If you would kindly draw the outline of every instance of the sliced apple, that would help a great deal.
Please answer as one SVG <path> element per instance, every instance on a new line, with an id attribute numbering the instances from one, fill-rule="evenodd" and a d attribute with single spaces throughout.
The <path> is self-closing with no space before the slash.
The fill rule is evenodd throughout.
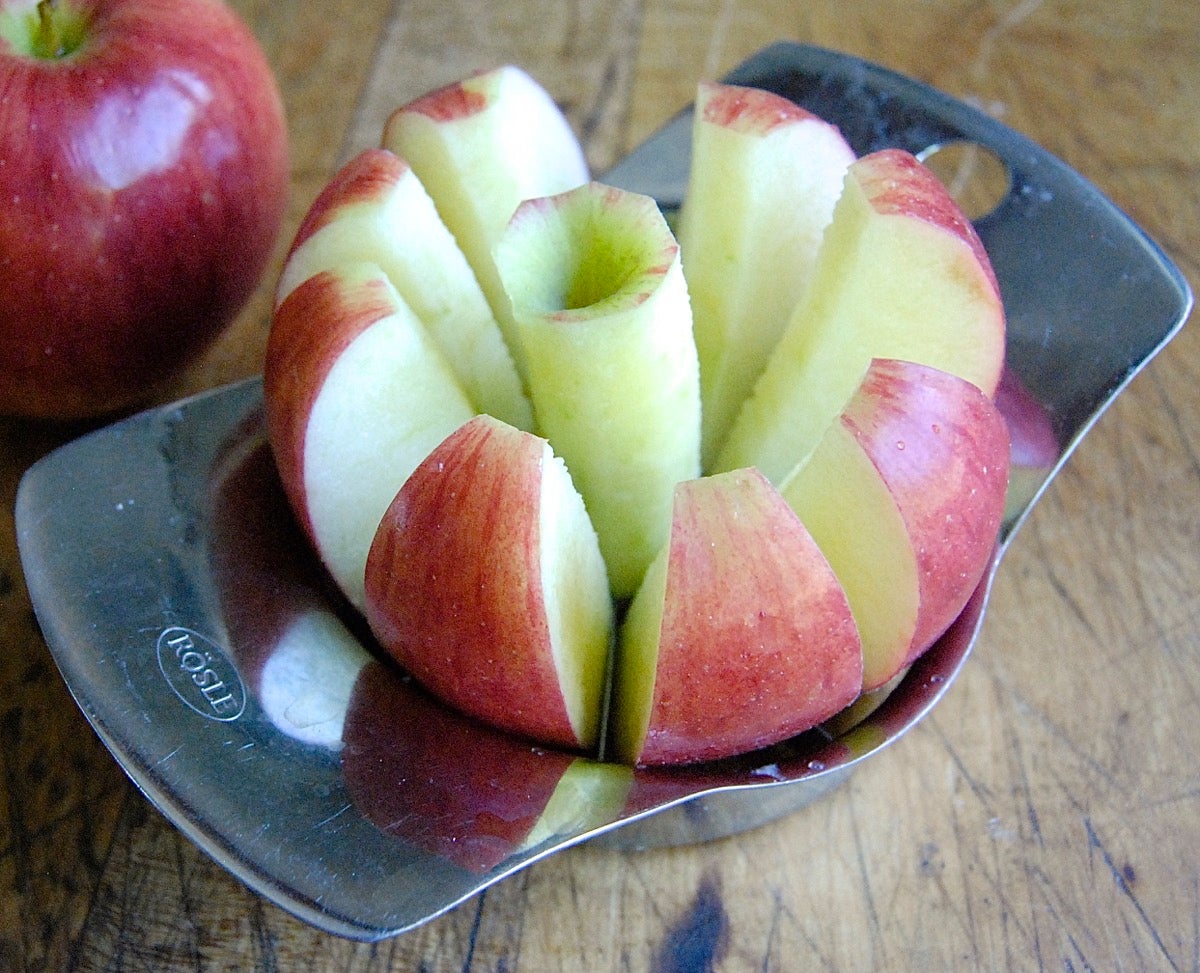
<path id="1" fill-rule="evenodd" d="M 669 533 L 674 484 L 698 474 L 700 413 L 698 365 L 691 329 L 691 313 L 676 242 L 655 202 L 650 198 L 590 182 L 564 194 L 523 202 L 496 248 L 495 257 L 525 349 L 537 423 L 569 467 L 597 530 L 616 597 L 630 597 Z"/>
<path id="2" fill-rule="evenodd" d="M 895 498 L 851 432 L 840 422 L 834 421 L 805 463 L 782 483 L 779 490 L 810 531 L 843 586 L 860 633 L 863 652 L 863 688 L 869 690 L 885 682 L 907 656 L 916 628 L 920 594 L 916 554 Z"/>
<path id="3" fill-rule="evenodd" d="M 713 468 L 720 470 L 755 465 L 778 484 L 810 451 L 853 394 L 872 357 L 919 361 L 965 378 L 991 396 L 1003 367 L 1005 331 L 1003 308 L 991 265 L 974 229 L 937 178 L 909 154 L 900 150 L 883 150 L 853 163 L 822 245 L 814 275 L 769 362 L 735 422 Z"/>
<path id="4" fill-rule="evenodd" d="M 612 721 L 617 758 L 643 765 L 692 762 L 734 755 L 774 743 L 814 726 L 845 707 L 859 694 L 862 684 L 862 651 L 846 595 L 810 534 L 782 497 L 757 470 L 751 468 L 681 483 L 677 488 L 670 539 L 632 603 L 621 632 L 615 668 Z"/>
<path id="5" fill-rule="evenodd" d="M 569 473 L 544 440 L 487 416 L 479 416 L 457 429 L 420 464 L 397 493 L 377 531 L 366 566 L 366 616 L 382 647 L 436 696 L 478 719 L 546 743 L 590 750 L 597 742 L 612 626 L 612 607 L 605 568 L 593 529 Z"/>
<path id="6" fill-rule="evenodd" d="M 351 264 L 317 274 L 296 288 L 275 312 L 266 354 L 264 384 L 268 434 L 284 488 L 301 524 L 330 573 L 350 602 L 361 610 L 364 604 L 364 572 L 371 541 L 385 510 L 408 475 L 443 438 L 476 414 L 445 360 L 383 272 L 372 264 Z"/>
<path id="7" fill-rule="evenodd" d="M 440 213 L 472 265 L 508 343 L 520 373 L 524 379 L 524 357 L 513 328 L 508 303 L 492 258 L 492 249 L 521 200 L 563 192 L 588 180 L 588 167 L 580 145 L 568 121 L 545 89 L 524 71 L 512 66 L 504 66 L 438 89 L 396 110 L 386 123 L 382 144 L 407 160 L 434 199 Z"/>
<path id="8" fill-rule="evenodd" d="M 486 412 L 527 430 L 533 425 L 531 407 L 497 323 L 464 255 L 437 213 L 432 200 L 405 160 L 383 149 L 367 149 L 345 165 L 314 202 L 300 228 L 282 272 L 276 291 L 276 306 L 307 278 L 350 262 L 369 261 L 379 266 L 423 325 L 448 362 L 477 411 Z"/>
<path id="9" fill-rule="evenodd" d="M 995 277 L 975 231 L 934 175 L 907 153 L 891 149 L 856 160 L 837 130 L 777 95 L 714 83 L 698 89 L 692 180 L 677 242 L 653 199 L 589 182 L 582 151 L 561 111 L 528 74 L 505 67 L 441 89 L 400 109 L 388 120 L 383 146 L 352 159 L 311 208 L 281 275 L 265 371 L 268 434 L 288 500 L 326 567 L 391 658 L 471 727 L 472 716 L 533 760 L 530 794 L 493 805 L 473 797 L 465 830 L 445 821 L 419 839 L 438 849 L 472 846 L 468 867 L 490 867 L 543 841 L 619 814 L 631 775 L 592 762 L 607 728 L 616 759 L 642 766 L 710 761 L 764 747 L 831 720 L 857 698 L 875 702 L 960 613 L 992 558 L 1010 465 L 1008 430 L 992 398 L 1003 368 L 1005 322 Z M 330 612 L 295 615 L 267 670 L 280 715 L 326 746 L 363 658 L 323 666 L 321 652 L 347 634 Z M 339 685 L 330 697 L 294 675 L 298 665 Z M 614 600 L 631 600 L 614 650 Z M 509 806 L 521 821 L 493 830 L 489 816 Z"/>
<path id="10" fill-rule="evenodd" d="M 843 413 L 840 421 L 853 433 L 896 499 L 917 556 L 920 585 L 919 615 L 908 662 L 932 644 L 959 615 L 991 560 L 1004 507 L 1009 465 L 1009 436 L 1004 420 L 993 401 L 975 386 L 936 369 L 905 362 L 876 362 Z"/>
<path id="11" fill-rule="evenodd" d="M 820 242 L 855 154 L 837 128 L 779 95 L 759 89 L 713 83 L 700 84 L 695 107 L 690 176 L 678 232 L 693 309 L 695 338 L 699 355 L 703 409 L 702 460 L 707 468 L 783 331 L 815 264 Z"/>
<path id="12" fill-rule="evenodd" d="M 865 691 L 879 688 L 928 648 L 961 611 L 990 560 L 1003 508 L 1008 466 L 1008 439 L 1003 419 L 992 401 L 970 382 L 936 369 L 908 362 L 875 359 L 843 413 L 828 429 L 806 461 L 781 483 L 780 491 L 810 531 L 844 587 L 863 642 Z"/>

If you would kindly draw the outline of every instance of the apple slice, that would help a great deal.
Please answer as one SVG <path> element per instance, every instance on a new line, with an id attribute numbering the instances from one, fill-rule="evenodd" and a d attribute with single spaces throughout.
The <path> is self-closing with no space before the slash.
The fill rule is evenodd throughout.
<path id="1" fill-rule="evenodd" d="M 876 690 L 925 651 L 959 614 L 990 561 L 1004 505 L 1009 451 L 1005 422 L 993 402 L 970 382 L 927 366 L 901 361 L 876 359 L 839 418 L 833 422 L 807 460 L 782 482 L 780 491 L 814 537 L 846 592 L 864 646 L 863 689 Z"/>
<path id="2" fill-rule="evenodd" d="M 776 484 L 804 459 L 856 389 L 873 357 L 919 361 L 966 378 L 990 396 L 995 390 L 1004 361 L 1005 322 L 998 287 L 987 256 L 973 228 L 935 175 L 902 150 L 883 150 L 853 163 L 820 251 L 813 279 L 713 465 L 718 470 L 756 465 Z"/>
<path id="3" fill-rule="evenodd" d="M 478 416 L 447 437 L 410 476 L 389 507 L 372 544 L 366 568 L 366 616 L 381 646 L 435 695 L 464 712 L 497 726 L 552 745 L 586 749 L 596 746 L 612 625 L 612 606 L 605 568 L 593 529 L 569 473 L 544 440 L 487 416 Z"/>
<path id="4" fill-rule="evenodd" d="M 299 230 L 277 285 L 276 307 L 302 282 L 318 273 L 350 262 L 369 261 L 379 266 L 437 344 L 476 409 L 525 429 L 532 428 L 532 411 L 500 329 L 465 257 L 438 215 L 433 202 L 407 163 L 386 149 L 367 149 L 345 165 L 315 200 Z"/>
<path id="5" fill-rule="evenodd" d="M 920 595 L 917 625 L 907 663 L 928 648 L 959 615 L 991 560 L 1003 512 L 1009 467 L 1009 437 L 1005 421 L 992 400 L 973 384 L 936 369 L 902 361 L 876 362 L 841 416 L 841 422 L 852 432 L 896 499 L 917 556 Z"/>
<path id="6" fill-rule="evenodd" d="M 676 482 L 698 475 L 700 414 L 698 364 L 692 335 L 690 307 L 677 244 L 655 202 L 648 197 L 589 182 L 564 194 L 522 202 L 495 251 L 495 261 L 509 297 L 525 353 L 537 423 L 567 464 L 586 503 L 606 560 L 615 597 L 630 597 L 669 533 L 673 490 Z"/>
<path id="7" fill-rule="evenodd" d="M 699 357 L 703 408 L 702 461 L 707 468 L 784 329 L 815 264 L 820 242 L 855 154 L 837 128 L 777 94 L 759 89 L 705 82 L 697 90 L 689 186 L 681 212 L 678 235 L 693 309 L 695 338 Z"/>
<path id="8" fill-rule="evenodd" d="M 862 655 L 858 634 L 845 594 L 812 537 L 782 497 L 756 469 L 731 472 L 678 484 L 670 539 L 632 603 L 621 632 L 614 673 L 612 721 L 617 758 L 641 765 L 693 762 L 738 754 L 780 741 L 824 721 L 854 700 L 862 686 Z"/>
<path id="9" fill-rule="evenodd" d="M 360 610 L 364 604 L 364 572 L 368 551 L 378 524 L 400 485 L 435 445 L 476 413 L 443 357 L 382 271 L 373 264 L 351 264 L 317 274 L 296 288 L 275 312 L 265 358 L 264 387 L 268 433 L 284 489 L 301 525 L 343 594 Z"/>
<path id="10" fill-rule="evenodd" d="M 834 421 L 807 460 L 780 484 L 781 493 L 809 530 L 842 584 L 859 630 L 863 654 L 863 689 L 870 690 L 885 682 L 907 656 L 916 629 L 920 595 L 916 553 L 894 496 L 851 432 L 839 421 Z"/>
<path id="11" fill-rule="evenodd" d="M 588 180 L 588 167 L 581 146 L 564 115 L 544 88 L 525 72 L 513 66 L 504 66 L 438 89 L 394 111 L 385 125 L 383 144 L 407 160 L 429 192 L 473 268 L 524 379 L 524 357 L 512 325 L 507 299 L 492 258 L 492 249 L 521 200 L 563 192 Z"/>

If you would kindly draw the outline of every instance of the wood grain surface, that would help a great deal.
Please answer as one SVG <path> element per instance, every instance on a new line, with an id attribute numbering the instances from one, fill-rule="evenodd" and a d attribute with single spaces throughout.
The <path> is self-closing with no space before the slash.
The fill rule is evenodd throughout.
<path id="1" fill-rule="evenodd" d="M 1200 331 L 1188 326 L 1097 425 L 1024 526 L 1001 569 L 983 636 L 964 673 L 931 716 L 825 800 L 776 824 L 704 846 L 632 854 L 584 846 L 530 868 L 411 933 L 371 946 L 319 933 L 249 891 L 168 824 L 129 783 L 68 697 L 33 618 L 15 546 L 12 509 L 19 477 L 33 461 L 85 429 L 0 420 L 0 971 L 310 971 L 314 973 L 619 971 L 1200 970 L 1200 389 Z M 503 61 L 524 65 L 563 103 L 597 170 L 617 159 L 690 100 L 695 86 L 777 39 L 802 40 L 868 57 L 967 99 L 1029 135 L 1085 174 L 1152 235 L 1192 281 L 1200 281 L 1200 11 L 1194 0 L 926 0 L 902 5 L 876 0 L 618 0 L 610 4 L 459 0 L 234 0 L 264 45 L 285 94 L 293 151 L 293 201 L 269 278 L 225 338 L 168 393 L 171 398 L 258 372 L 268 326 L 268 296 L 286 244 L 316 192 L 347 154 L 376 140 L 389 109 L 434 85 Z"/>

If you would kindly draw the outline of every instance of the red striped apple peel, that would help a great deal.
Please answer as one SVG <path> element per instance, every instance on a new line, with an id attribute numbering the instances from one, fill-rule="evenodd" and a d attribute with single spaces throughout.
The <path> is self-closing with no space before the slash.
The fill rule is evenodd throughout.
<path id="1" fill-rule="evenodd" d="M 808 531 L 780 494 L 755 470 L 743 470 L 685 481 L 677 486 L 670 540 L 631 605 L 621 633 L 615 670 L 613 724 L 617 758 L 640 765 L 687 763 L 719 759 L 765 747 L 813 727 L 848 706 L 861 693 L 863 656 L 858 633 L 844 591 Z"/>
<path id="2" fill-rule="evenodd" d="M 613 618 L 607 573 L 591 522 L 565 468 L 545 440 L 484 415 L 465 423 L 437 446 L 400 488 L 374 536 L 365 571 L 367 621 L 384 649 L 438 697 L 489 724 L 572 750 L 592 750 L 599 744 L 600 711 Z"/>
<path id="3" fill-rule="evenodd" d="M 0 220 L 0 413 L 35 418 L 78 419 L 122 412 L 158 394 L 226 331 L 262 279 L 286 210 L 289 173 L 287 127 L 278 86 L 255 35 L 227 5 L 203 0 L 90 0 L 86 3 L 0 4 L 0 131 L 4 131 L 0 189 L 5 205 Z M 40 24 L 51 26 L 52 45 L 40 37 Z"/>

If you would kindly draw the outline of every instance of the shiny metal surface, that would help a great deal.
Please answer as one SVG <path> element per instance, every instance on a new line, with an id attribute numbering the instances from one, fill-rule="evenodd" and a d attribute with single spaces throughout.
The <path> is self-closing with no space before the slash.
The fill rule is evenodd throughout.
<path id="1" fill-rule="evenodd" d="M 387 937 L 413 927 L 559 848 L 588 839 L 627 848 L 706 840 L 759 825 L 815 800 L 923 717 L 953 682 L 983 623 L 991 571 L 958 622 L 872 712 L 744 758 L 688 769 L 632 772 L 518 743 L 440 707 L 375 657 L 360 624 L 326 585 L 293 525 L 264 445 L 259 382 L 251 381 L 134 417 L 62 448 L 28 471 L 17 499 L 17 529 L 28 585 L 48 643 L 80 707 L 130 776 L 171 821 L 252 888 L 322 929 L 363 940 Z M 1009 380 L 1030 395 L 1009 412 L 1016 440 L 1048 427 L 1058 444 L 1053 460 L 1030 468 L 1015 489 L 992 571 L 1039 493 L 1110 401 L 1180 327 L 1192 302 L 1187 285 L 1155 245 L 1076 173 L 1000 123 L 927 87 L 852 58 L 801 45 L 776 45 L 742 65 L 731 79 L 777 90 L 841 125 L 859 152 L 894 144 L 922 153 L 939 144 L 966 140 L 989 148 L 1009 169 L 1009 195 L 977 224 L 997 271 L 1009 313 Z M 686 176 L 689 118 L 685 113 L 604 178 L 657 196 L 668 210 L 678 203 Z"/>

